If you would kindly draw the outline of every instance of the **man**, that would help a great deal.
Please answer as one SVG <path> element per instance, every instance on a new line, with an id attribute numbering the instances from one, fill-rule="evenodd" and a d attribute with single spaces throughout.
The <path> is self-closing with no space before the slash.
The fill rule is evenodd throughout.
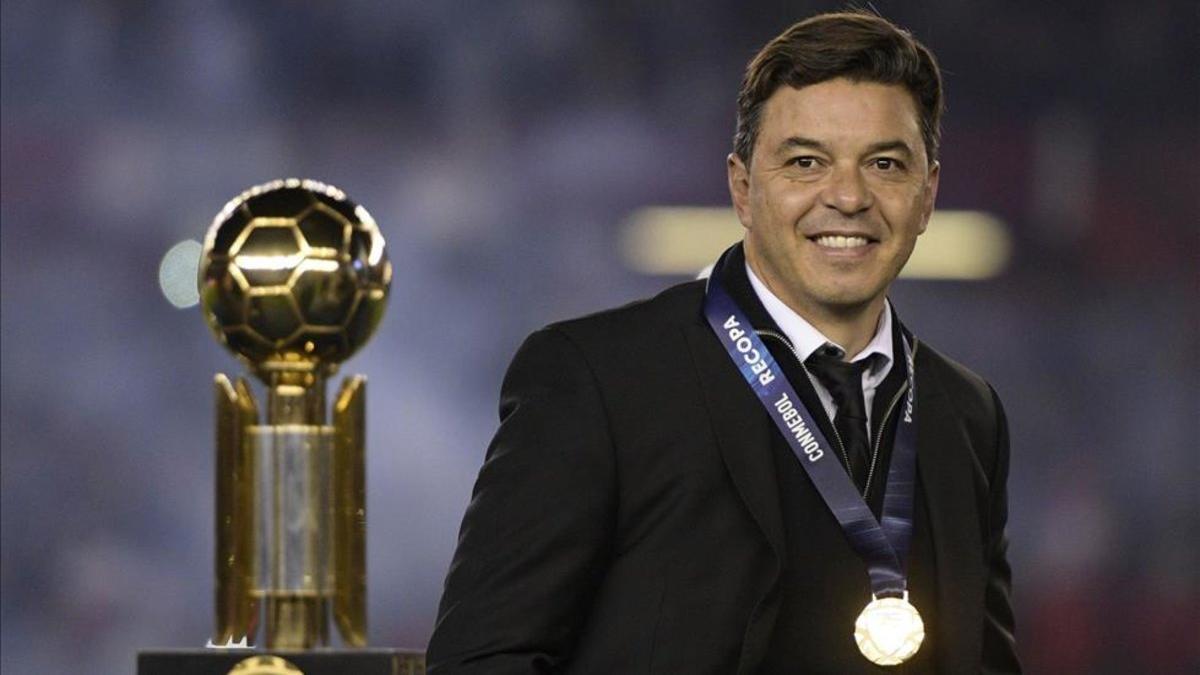
<path id="1" fill-rule="evenodd" d="M 876 15 L 844 13 L 818 16 L 794 25 L 763 48 L 748 67 L 738 99 L 738 130 L 728 164 L 729 190 L 746 238 L 722 257 L 709 280 L 679 285 L 648 301 L 545 328 L 529 337 L 514 359 L 502 388 L 500 426 L 479 475 L 449 573 L 429 653 L 430 673 L 728 673 L 1017 672 L 1006 556 L 1007 427 L 1001 404 L 984 380 L 935 352 L 902 326 L 885 296 L 927 224 L 937 194 L 941 83 L 934 57 L 908 34 Z M 868 602 L 887 600 L 883 623 L 910 626 L 900 637 L 855 623 Z M 873 640 L 907 660 L 886 668 Z"/>

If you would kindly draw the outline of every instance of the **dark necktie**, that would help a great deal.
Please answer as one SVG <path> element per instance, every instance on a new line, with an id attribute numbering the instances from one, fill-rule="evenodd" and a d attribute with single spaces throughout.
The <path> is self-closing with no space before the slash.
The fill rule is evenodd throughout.
<path id="1" fill-rule="evenodd" d="M 833 423 L 846 454 L 847 470 L 860 492 L 864 491 L 868 476 L 870 457 L 870 443 L 867 430 L 867 416 L 862 387 L 862 376 L 871 361 L 866 359 L 850 364 L 819 350 L 806 359 L 807 368 L 830 392 L 837 408 Z"/>

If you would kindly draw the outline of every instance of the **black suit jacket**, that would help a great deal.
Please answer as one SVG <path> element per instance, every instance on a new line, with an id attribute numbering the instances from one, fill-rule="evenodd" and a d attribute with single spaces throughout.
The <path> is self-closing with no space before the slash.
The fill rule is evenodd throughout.
<path id="1" fill-rule="evenodd" d="M 761 672 L 783 602 L 788 598 L 788 552 L 801 543 L 814 561 L 849 560 L 812 582 L 825 585 L 821 602 L 802 604 L 800 623 L 822 628 L 811 636 L 844 635 L 831 661 L 825 637 L 797 651 L 814 655 L 812 663 L 796 663 L 793 672 L 898 672 L 871 666 L 853 650 L 852 618 L 869 598 L 865 567 L 856 563 L 831 514 L 813 501 L 803 542 L 786 542 L 779 473 L 771 446 L 784 441 L 702 317 L 703 281 L 671 288 L 651 300 L 545 328 L 529 337 L 515 356 L 502 386 L 499 429 L 488 451 L 463 523 L 428 652 L 429 673 L 614 673 L 717 674 Z M 911 577 L 932 586 L 920 589 L 927 634 L 919 670 L 952 674 L 1020 671 L 1014 651 L 1005 533 L 1008 460 L 1007 426 L 999 400 L 982 379 L 922 344 L 916 355 L 918 450 L 917 523 Z M 830 626 L 831 613 L 851 616 L 846 626 Z M 788 487 L 812 491 L 800 500 L 817 499 L 810 484 Z M 745 279 L 740 263 L 728 267 Z"/>

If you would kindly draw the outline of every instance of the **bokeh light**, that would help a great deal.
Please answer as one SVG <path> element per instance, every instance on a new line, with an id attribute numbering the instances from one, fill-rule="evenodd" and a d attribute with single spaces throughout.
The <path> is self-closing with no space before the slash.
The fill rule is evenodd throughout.
<path id="1" fill-rule="evenodd" d="M 163 294 L 170 303 L 177 308 L 184 309 L 197 305 L 199 301 L 199 294 L 197 282 L 197 276 L 202 246 L 200 242 L 188 239 L 177 243 L 165 253 L 159 266 L 158 275 L 159 283 Z"/>

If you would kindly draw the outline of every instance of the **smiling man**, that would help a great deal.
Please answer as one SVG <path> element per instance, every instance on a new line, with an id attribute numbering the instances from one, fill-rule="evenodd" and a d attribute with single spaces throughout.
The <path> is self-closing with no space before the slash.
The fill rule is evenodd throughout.
<path id="1" fill-rule="evenodd" d="M 464 520 L 429 650 L 430 673 L 932 673 L 1017 672 L 1006 551 L 1008 435 L 1000 400 L 983 379 L 938 353 L 902 324 L 886 293 L 925 229 L 937 195 L 941 80 L 928 49 L 883 18 L 864 13 L 824 14 L 796 24 L 766 45 L 749 64 L 738 99 L 738 129 L 727 165 L 730 192 L 746 238 L 721 256 L 708 280 L 682 284 L 644 302 L 547 327 L 529 337 L 514 359 L 501 389 L 500 428 L 488 451 Z"/>

